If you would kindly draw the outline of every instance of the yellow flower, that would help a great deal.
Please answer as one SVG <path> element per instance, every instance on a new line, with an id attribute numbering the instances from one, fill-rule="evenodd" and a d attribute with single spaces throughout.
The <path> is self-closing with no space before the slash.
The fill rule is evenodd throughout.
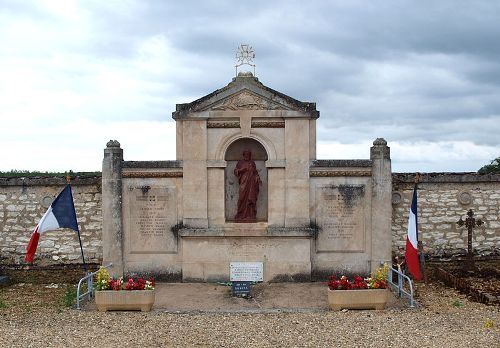
<path id="1" fill-rule="evenodd" d="M 492 319 L 488 318 L 487 318 L 484 323 L 484 328 L 487 328 L 488 329 L 493 327 L 494 325 L 494 321 Z"/>

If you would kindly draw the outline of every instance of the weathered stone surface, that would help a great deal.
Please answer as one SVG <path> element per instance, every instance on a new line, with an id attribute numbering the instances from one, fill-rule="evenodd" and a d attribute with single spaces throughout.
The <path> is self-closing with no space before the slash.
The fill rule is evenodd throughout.
<path id="1" fill-rule="evenodd" d="M 421 182 L 430 183 L 454 183 L 477 182 L 500 182 L 500 174 L 480 174 L 473 172 L 436 172 L 434 173 L 421 173 Z M 414 183 L 415 174 L 413 173 L 393 173 L 393 179 L 395 183 Z"/>
<path id="2" fill-rule="evenodd" d="M 264 262 L 264 281 L 270 281 L 280 276 L 288 275 L 290 281 L 295 277 L 309 277 L 311 272 L 310 251 L 309 237 L 304 238 L 290 237 L 285 238 L 251 237 L 200 237 L 183 238 L 184 261 L 182 274 L 184 280 L 229 281 L 229 268 L 230 262 Z"/>
<path id="3" fill-rule="evenodd" d="M 315 160 L 311 161 L 311 167 L 365 167 L 371 167 L 372 165 L 372 161 L 370 160 Z"/>
<path id="4" fill-rule="evenodd" d="M 264 85 L 254 76 L 238 76 L 231 81 L 228 85 L 190 103 L 182 104 L 177 104 L 176 111 L 171 114 L 175 120 L 191 116 L 194 113 L 207 110 L 219 110 L 223 111 L 242 110 L 250 110 L 283 111 L 293 110 L 313 118 L 319 118 L 319 113 L 316 109 L 316 103 L 302 102 L 274 90 Z"/>
<path id="5" fill-rule="evenodd" d="M 182 161 L 123 161 L 122 168 L 182 168 Z"/>
<path id="6" fill-rule="evenodd" d="M 122 215 L 122 173 L 123 151 L 119 146 L 116 146 L 117 141 L 113 142 L 111 140 L 104 152 L 102 179 L 102 209 L 103 221 L 102 230 L 103 252 L 103 264 L 113 263 L 113 267 L 109 272 L 116 276 L 121 276 L 123 273 L 123 238 Z"/>
<path id="7" fill-rule="evenodd" d="M 500 197 L 500 176 L 493 182 L 494 176 L 486 176 L 470 173 L 424 173 L 418 187 L 418 198 L 419 236 L 426 254 L 431 257 L 448 257 L 456 255 L 463 255 L 467 249 L 467 235 L 466 228 L 460 228 L 456 223 L 460 217 L 464 217 L 468 209 L 472 209 L 476 213 L 476 217 L 481 218 L 485 224 L 475 229 L 473 235 L 473 245 L 475 253 L 479 255 L 500 255 L 500 226 L 499 222 L 500 212 L 500 198 L 495 199 L 491 197 Z M 406 233 L 408 214 L 413 188 L 414 175 L 403 173 L 394 173 L 393 189 L 401 193 L 403 197 L 402 202 L 392 206 L 392 218 L 393 252 L 397 254 L 403 254 L 405 249 Z M 460 200 L 460 195 L 463 191 L 469 193 L 471 197 L 470 204 L 463 204 Z"/>
<path id="8" fill-rule="evenodd" d="M 24 185 L 0 185 L 0 198 L 3 197 L 3 202 L 0 206 L 0 261 L 6 263 L 23 263 L 27 244 L 33 230 L 47 209 L 42 203 L 45 197 L 55 198 L 62 189 L 65 182 L 51 184 L 52 180 L 46 181 L 42 186 L 40 181 L 45 179 L 36 179 L 33 185 L 31 178 L 27 178 Z M 94 243 L 100 243 L 92 251 L 85 252 L 86 262 L 100 262 L 102 258 L 101 237 L 101 230 L 102 226 L 100 180 L 94 180 L 93 184 L 76 180 L 71 183 L 78 223 L 83 244 Z M 40 240 L 35 259 L 35 263 L 50 263 L 54 262 L 73 263 L 81 263 L 81 255 L 77 236 L 74 231 L 65 229 L 44 233 Z M 91 219 L 95 222 L 92 225 L 84 222 Z"/>
<path id="9" fill-rule="evenodd" d="M 365 187 L 362 185 L 339 185 L 337 186 L 318 186 L 316 189 L 316 223 L 319 229 L 316 241 L 316 250 L 320 252 L 364 252 L 366 247 L 365 238 L 365 207 L 369 207 L 366 201 L 365 192 Z"/>
<path id="10" fill-rule="evenodd" d="M 314 104 L 301 102 L 263 86 L 255 77 L 246 75 L 235 78 L 228 86 L 189 104 L 179 105 L 173 115 L 176 121 L 177 161 L 123 161 L 123 152 L 116 140 L 108 142 L 104 155 L 102 177 L 74 178 L 75 202 L 87 258 L 93 261 L 112 262 L 114 274 L 151 272 L 198 280 L 225 279 L 229 262 L 252 255 L 253 260 L 268 265 L 267 280 L 302 277 L 334 271 L 344 271 L 365 274 L 391 259 L 391 252 L 402 253 L 404 249 L 413 175 L 403 173 L 391 176 L 390 150 L 384 138 L 375 139 L 367 160 L 316 160 L 316 118 L 320 116 Z M 427 255 L 442 255 L 464 253 L 467 233 L 456 225 L 457 219 L 471 207 L 486 223 L 474 232 L 473 246 L 478 253 L 500 253 L 499 215 L 500 175 L 479 175 L 471 173 L 423 173 L 419 191 L 419 213 L 420 233 Z M 30 233 L 65 182 L 64 178 L 5 178 L 0 178 L 0 257 L 8 262 L 21 263 Z M 234 223 L 239 185 L 233 171 L 243 151 L 250 147 L 262 183 L 257 201 L 257 223 Z M 74 232 L 64 230 L 44 234 L 38 254 L 50 262 L 79 262 L 79 245 Z"/>
<path id="11" fill-rule="evenodd" d="M 135 254 L 156 254 L 173 253 L 177 252 L 177 238 L 170 229 L 177 224 L 177 204 L 176 189 L 174 185 L 169 187 L 152 187 L 144 192 L 138 188 L 124 191 L 124 199 L 128 208 L 124 212 L 124 236 L 126 241 L 125 246 L 125 252 Z"/>

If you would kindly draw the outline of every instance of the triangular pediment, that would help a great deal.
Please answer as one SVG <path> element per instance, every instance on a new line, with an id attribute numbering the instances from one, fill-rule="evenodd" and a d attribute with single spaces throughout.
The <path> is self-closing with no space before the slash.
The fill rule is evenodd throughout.
<path id="1" fill-rule="evenodd" d="M 226 86 L 190 103 L 182 104 L 177 104 L 176 110 L 173 114 L 173 119 L 195 117 L 201 113 L 216 111 L 222 112 L 226 111 L 251 110 L 268 110 L 289 111 L 296 112 L 297 117 L 304 117 L 319 118 L 319 113 L 316 109 L 315 103 L 302 102 L 270 88 L 264 85 L 256 78 L 251 75 L 239 75 L 235 78 Z"/>
<path id="2" fill-rule="evenodd" d="M 203 111 L 208 110 L 220 110 L 224 111 L 229 110 L 290 110 L 290 108 L 282 104 L 273 101 L 261 96 L 256 93 L 250 91 L 250 90 L 245 89 L 213 104 L 203 109 Z"/>

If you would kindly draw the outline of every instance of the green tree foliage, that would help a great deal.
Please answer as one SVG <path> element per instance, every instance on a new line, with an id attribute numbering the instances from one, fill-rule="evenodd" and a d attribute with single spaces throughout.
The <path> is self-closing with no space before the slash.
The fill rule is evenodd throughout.
<path id="1" fill-rule="evenodd" d="M 497 158 L 491 161 L 491 163 L 480 168 L 478 171 L 479 174 L 485 174 L 500 173 L 500 157 L 497 157 Z"/>

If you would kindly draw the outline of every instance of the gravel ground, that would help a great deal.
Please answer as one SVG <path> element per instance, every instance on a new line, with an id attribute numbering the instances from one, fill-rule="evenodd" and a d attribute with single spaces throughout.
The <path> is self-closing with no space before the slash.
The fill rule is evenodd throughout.
<path id="1" fill-rule="evenodd" d="M 61 302 L 67 287 L 60 285 L 56 288 L 43 285 L 18 284 L 7 288 L 0 289 L 0 303 L 8 306 L 0 309 L 0 347 L 61 347 L 86 346 L 113 347 L 146 346 L 185 347 L 358 347 L 500 347 L 500 308 L 472 302 L 462 295 L 437 283 L 417 285 L 418 299 L 423 307 L 419 309 L 407 309 L 395 308 L 382 311 L 318 311 L 287 313 L 193 313 L 175 314 L 157 310 L 149 313 L 131 312 L 115 312 L 101 313 L 93 311 L 80 311 L 64 308 Z M 493 321 L 493 327 L 487 328 L 484 324 Z"/>

